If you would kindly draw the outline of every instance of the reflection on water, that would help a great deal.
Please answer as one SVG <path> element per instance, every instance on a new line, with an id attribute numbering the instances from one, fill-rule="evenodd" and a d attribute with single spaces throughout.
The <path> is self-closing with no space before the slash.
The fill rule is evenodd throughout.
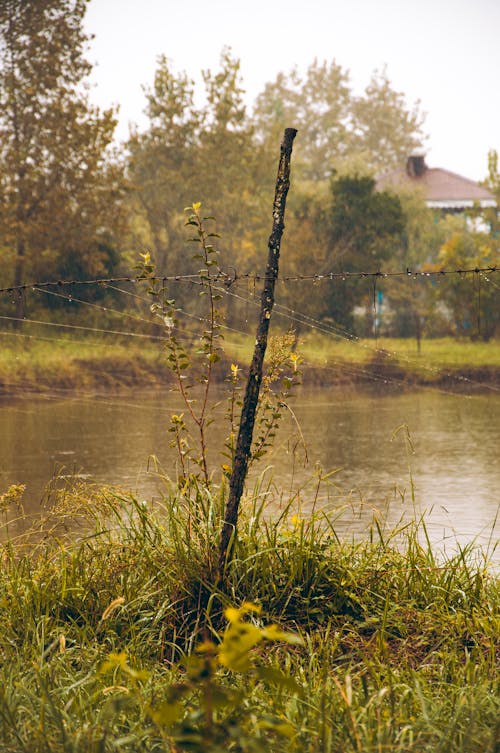
<path id="1" fill-rule="evenodd" d="M 309 462 L 304 464 L 304 450 L 292 419 L 284 425 L 274 450 L 253 473 L 262 472 L 267 464 L 274 483 L 269 492 L 270 508 L 282 505 L 292 491 L 305 515 L 313 504 L 343 510 L 337 529 L 348 533 L 365 529 L 375 509 L 392 525 L 405 515 L 427 511 L 429 532 L 435 542 L 451 536 L 466 544 L 476 538 L 485 545 L 490 537 L 500 502 L 500 393 L 469 397 L 426 391 L 400 395 L 378 396 L 320 388 L 299 391 L 292 404 L 305 441 Z M 11 483 L 26 483 L 26 503 L 32 513 L 38 510 L 43 490 L 55 470 L 121 486 L 149 499 L 162 493 L 157 475 L 148 471 L 148 457 L 155 455 L 169 474 L 175 475 L 167 428 L 170 412 L 182 412 L 182 405 L 173 393 L 156 393 L 55 400 L 38 398 L 0 404 L 0 492 Z M 224 407 L 219 408 L 213 428 L 214 443 L 224 438 Z M 325 470 L 337 471 L 316 495 L 318 464 Z M 215 464 L 223 462 L 213 447 L 212 459 Z M 499 525 L 492 535 L 498 537 Z"/>

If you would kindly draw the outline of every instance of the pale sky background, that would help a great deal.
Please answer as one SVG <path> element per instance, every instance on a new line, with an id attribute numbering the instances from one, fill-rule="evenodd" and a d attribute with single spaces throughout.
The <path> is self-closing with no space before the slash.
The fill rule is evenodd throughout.
<path id="1" fill-rule="evenodd" d="M 295 64 L 303 72 L 313 60 L 334 60 L 349 72 L 353 90 L 360 94 L 369 83 L 372 72 L 385 66 L 393 88 L 404 93 L 408 106 L 420 100 L 421 110 L 427 114 L 424 129 L 429 136 L 426 146 L 428 166 L 442 167 L 479 181 L 487 176 L 487 153 L 492 148 L 500 152 L 500 0 L 245 0 L 90 0 L 86 18 L 86 31 L 95 34 L 89 57 L 94 66 L 92 100 L 103 108 L 115 103 L 121 107 L 117 138 L 126 140 L 131 122 L 143 127 L 147 122 L 142 113 L 145 103 L 142 85 L 152 85 L 158 55 L 165 54 L 172 62 L 175 72 L 184 71 L 199 82 L 201 69 L 217 70 L 222 48 L 227 45 L 241 62 L 242 83 L 250 106 L 267 81 L 273 81 L 279 71 L 288 72 Z M 301 148 L 298 134 L 294 149 Z"/>

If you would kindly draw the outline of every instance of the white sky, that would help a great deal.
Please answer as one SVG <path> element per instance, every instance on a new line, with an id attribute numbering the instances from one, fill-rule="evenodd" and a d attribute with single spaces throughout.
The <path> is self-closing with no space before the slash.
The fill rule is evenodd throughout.
<path id="1" fill-rule="evenodd" d="M 419 99 L 426 116 L 424 130 L 428 133 L 427 162 L 431 167 L 443 167 L 478 181 L 487 175 L 487 150 L 500 148 L 500 0 L 203 0 L 90 0 L 86 18 L 86 30 L 95 35 L 89 58 L 95 66 L 92 80 L 96 84 L 91 99 L 102 107 L 118 104 L 121 110 L 117 138 L 127 139 L 129 122 L 145 126 L 143 85 L 152 85 L 158 55 L 164 54 L 170 59 L 176 72 L 185 71 L 198 81 L 202 69 L 217 70 L 222 47 L 231 46 L 233 55 L 241 60 L 242 80 L 249 106 L 267 81 L 272 81 L 279 71 L 288 72 L 295 64 L 303 72 L 313 60 L 334 60 L 349 72 L 353 90 L 360 94 L 369 82 L 372 72 L 385 66 L 393 87 L 404 93 L 409 106 Z M 294 149 L 301 148 L 298 134 Z"/>

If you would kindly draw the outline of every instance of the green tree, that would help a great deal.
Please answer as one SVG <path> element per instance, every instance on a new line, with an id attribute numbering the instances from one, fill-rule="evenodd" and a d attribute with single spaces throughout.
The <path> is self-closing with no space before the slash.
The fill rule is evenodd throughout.
<path id="1" fill-rule="evenodd" d="M 257 97 L 254 112 L 257 132 L 261 141 L 272 146 L 279 142 L 285 126 L 299 129 L 300 152 L 297 156 L 296 170 L 302 178 L 320 180 L 330 177 L 335 165 L 349 149 L 350 140 L 349 125 L 352 98 L 347 72 L 333 60 L 329 63 L 315 60 L 308 68 L 303 79 L 295 68 L 288 74 L 279 73 L 275 81 L 266 85 L 263 92 Z"/>
<path id="2" fill-rule="evenodd" d="M 416 147 L 421 145 L 424 137 L 422 132 L 423 120 L 418 103 L 409 109 L 402 94 L 393 89 L 385 70 L 380 73 L 375 72 L 362 97 L 355 97 L 352 92 L 348 74 L 335 60 L 330 63 L 315 60 L 303 78 L 295 67 L 288 75 L 280 73 L 274 82 L 266 84 L 263 92 L 257 97 L 254 114 L 257 133 L 263 143 L 276 142 L 284 127 L 293 126 L 299 129 L 300 149 L 297 166 L 299 177 L 318 181 L 329 177 L 336 171 L 346 172 L 344 165 L 362 161 L 364 172 L 368 168 L 373 172 L 400 165 Z"/>
<path id="3" fill-rule="evenodd" d="M 386 170 L 404 164 L 408 156 L 417 148 L 422 146 L 424 136 L 422 131 L 424 118 L 420 111 L 418 101 L 409 109 L 403 94 L 393 89 L 385 69 L 374 73 L 362 97 L 354 98 L 352 105 L 352 147 L 354 152 L 360 152 L 365 155 L 366 163 L 375 172 Z"/>
<path id="4" fill-rule="evenodd" d="M 402 243 L 405 226 L 405 218 L 399 198 L 390 192 L 375 190 L 375 180 L 369 176 L 345 175 L 331 181 L 331 203 L 325 218 L 326 245 L 328 253 L 326 263 L 329 272 L 382 272 L 384 262 L 394 257 Z M 325 302 L 325 313 L 337 322 L 350 327 L 352 323 L 353 307 L 364 302 L 368 311 L 372 311 L 372 289 L 370 280 L 350 278 L 335 283 L 332 293 Z"/>
<path id="5" fill-rule="evenodd" d="M 404 218 L 400 200 L 396 195 L 386 191 L 375 191 L 375 179 L 368 176 L 355 176 L 341 176 L 333 180 L 331 186 L 331 205 L 328 215 L 329 260 L 333 271 L 380 271 L 382 262 L 394 255 L 396 249 L 400 246 L 405 226 Z"/>
<path id="6" fill-rule="evenodd" d="M 115 123 L 114 113 L 110 110 L 102 112 L 90 105 L 84 82 L 91 69 L 85 55 L 88 37 L 81 28 L 86 6 L 85 0 L 3 0 L 0 4 L 0 229 L 2 244 L 11 263 L 11 281 L 18 286 L 27 273 L 37 276 L 66 267 L 69 255 L 79 258 L 77 267 L 86 274 L 101 274 L 112 258 L 107 250 L 113 240 L 113 222 L 116 218 L 117 199 L 122 189 L 118 165 L 111 166 L 107 158 L 107 149 L 112 139 Z M 16 313 L 23 313 L 20 301 Z"/>
<path id="7" fill-rule="evenodd" d="M 488 154 L 488 176 L 484 184 L 494 195 L 496 200 L 497 206 L 484 209 L 480 213 L 489 227 L 490 234 L 497 238 L 500 238 L 500 219 L 499 215 L 500 199 L 500 174 L 498 164 L 498 154 L 496 150 L 490 150 Z"/>
<path id="8" fill-rule="evenodd" d="M 203 111 L 203 126 L 200 136 L 200 149 L 198 183 L 204 201 L 217 218 L 217 226 L 222 237 L 221 246 L 221 260 L 223 265 L 238 267 L 255 261 L 257 239 L 261 236 L 266 216 L 265 205 L 272 206 L 272 193 L 274 174 L 265 158 L 262 146 L 256 142 L 253 126 L 249 118 L 243 98 L 244 93 L 240 75 L 240 61 L 232 56 L 230 48 L 224 48 L 221 54 L 219 69 L 214 72 L 207 70 L 203 71 L 206 96 L 206 105 Z M 266 248 L 266 244 L 262 242 L 262 253 Z M 275 144 L 275 158 L 278 149 Z"/>
<path id="9" fill-rule="evenodd" d="M 500 299 L 497 282 L 492 273 L 447 274 L 440 282 L 438 296 L 448 309 L 455 334 L 461 336 L 488 341 L 496 334 L 500 326 Z M 500 258 L 497 240 L 483 233 L 473 233 L 467 230 L 455 233 L 443 244 L 439 256 L 439 267 L 452 270 L 483 268 L 493 266 L 498 266 Z"/>
<path id="10" fill-rule="evenodd" d="M 162 273 L 171 273 L 175 264 L 177 272 L 181 272 L 182 260 L 179 256 L 179 250 L 185 242 L 183 207 L 192 203 L 194 193 L 197 188 L 196 173 L 199 164 L 197 160 L 202 116 L 194 103 L 194 83 L 185 73 L 175 74 L 166 56 L 160 56 L 152 88 L 145 87 L 146 103 L 145 112 L 149 119 L 149 128 L 143 133 L 134 130 L 128 143 L 128 176 L 131 184 L 133 208 L 147 223 L 147 232 L 141 234 L 153 243 L 156 265 Z"/>
<path id="11" fill-rule="evenodd" d="M 391 265 L 395 270 L 406 271 L 433 269 L 437 261 L 440 248 L 450 234 L 463 225 L 463 219 L 451 216 L 439 222 L 434 211 L 426 206 L 423 196 L 413 190 L 398 192 L 405 219 L 405 228 L 402 241 L 391 261 Z M 411 276 L 386 278 L 383 283 L 384 295 L 389 307 L 390 316 L 383 322 L 386 332 L 399 337 L 416 337 L 418 350 L 423 334 L 437 335 L 447 331 L 448 325 L 436 306 L 437 298 L 433 289 L 436 280 L 420 277 L 416 280 Z"/>
<path id="12" fill-rule="evenodd" d="M 165 57 L 160 58 L 153 88 L 146 91 L 149 126 L 143 133 L 134 132 L 129 142 L 129 175 L 133 189 L 133 209 L 142 221 L 134 220 L 136 241 L 142 242 L 151 241 L 158 270 L 162 274 L 182 273 L 193 270 L 185 246 L 183 207 L 192 204 L 194 199 L 201 201 L 207 212 L 217 218 L 217 231 L 222 237 L 219 246 L 221 267 L 255 271 L 257 247 L 261 244 L 263 254 L 266 248 L 264 228 L 268 207 L 272 206 L 273 173 L 265 162 L 263 148 L 257 144 L 244 102 L 239 70 L 241 65 L 228 48 L 222 50 L 219 69 L 202 71 L 206 100 L 200 105 L 195 104 L 194 82 L 184 74 L 176 75 Z M 188 291 L 175 290 L 175 297 L 180 303 Z M 231 314 L 235 314 L 236 298 L 228 297 L 233 304 Z"/>

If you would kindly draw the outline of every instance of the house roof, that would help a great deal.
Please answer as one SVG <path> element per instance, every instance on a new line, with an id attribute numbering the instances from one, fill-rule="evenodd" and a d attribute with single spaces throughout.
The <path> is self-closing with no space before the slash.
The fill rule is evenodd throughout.
<path id="1" fill-rule="evenodd" d="M 396 169 L 385 173 L 377 179 L 377 186 L 379 190 L 401 189 L 413 187 L 418 189 L 422 192 L 428 206 L 437 208 L 458 210 L 473 206 L 476 202 L 482 207 L 496 206 L 495 196 L 487 189 L 475 182 L 457 174 L 441 168 L 428 168 L 423 157 L 411 157 L 407 160 L 406 169 Z"/>

